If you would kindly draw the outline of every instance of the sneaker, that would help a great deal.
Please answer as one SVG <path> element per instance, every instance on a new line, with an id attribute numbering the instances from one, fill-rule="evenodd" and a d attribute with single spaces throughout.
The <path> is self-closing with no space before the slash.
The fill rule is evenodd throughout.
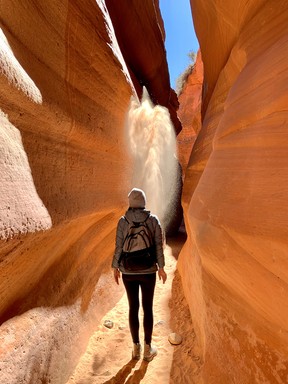
<path id="1" fill-rule="evenodd" d="M 144 355 L 143 359 L 148 362 L 152 361 L 152 360 L 157 354 L 157 348 L 154 346 L 150 344 L 145 344 L 144 349 Z"/>
<path id="2" fill-rule="evenodd" d="M 142 347 L 141 349 L 141 344 L 139 343 L 134 343 L 133 346 L 132 355 L 132 359 L 137 360 L 141 359 L 140 358 L 141 351 Z"/>

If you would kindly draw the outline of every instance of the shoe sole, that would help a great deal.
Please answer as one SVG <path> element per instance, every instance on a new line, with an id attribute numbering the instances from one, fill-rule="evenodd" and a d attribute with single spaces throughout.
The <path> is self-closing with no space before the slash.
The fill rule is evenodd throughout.
<path id="1" fill-rule="evenodd" d="M 157 357 L 157 353 L 153 354 L 152 356 L 148 357 L 143 357 L 143 360 L 149 362 L 151 362 L 156 355 Z"/>

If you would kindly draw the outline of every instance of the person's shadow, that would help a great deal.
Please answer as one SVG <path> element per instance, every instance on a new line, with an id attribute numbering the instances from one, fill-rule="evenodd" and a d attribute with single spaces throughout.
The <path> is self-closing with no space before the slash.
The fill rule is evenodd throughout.
<path id="1" fill-rule="evenodd" d="M 139 384 L 144 377 L 147 370 L 148 364 L 147 362 L 143 360 L 139 368 L 140 369 L 135 370 L 133 374 L 129 377 L 127 381 L 126 380 L 130 373 L 137 363 L 137 360 L 132 359 L 119 370 L 116 375 L 104 383 L 102 384 Z"/>

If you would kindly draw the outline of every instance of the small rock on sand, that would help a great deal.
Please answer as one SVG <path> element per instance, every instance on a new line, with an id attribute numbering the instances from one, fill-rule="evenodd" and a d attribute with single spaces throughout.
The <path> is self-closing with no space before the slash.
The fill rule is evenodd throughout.
<path id="1" fill-rule="evenodd" d="M 174 345 L 178 345 L 182 343 L 182 338 L 179 334 L 175 333 L 171 333 L 170 335 L 169 333 L 168 339 L 170 343 Z"/>
<path id="2" fill-rule="evenodd" d="M 113 328 L 114 323 L 110 320 L 106 320 L 105 319 L 104 324 L 105 327 L 110 329 Z"/>

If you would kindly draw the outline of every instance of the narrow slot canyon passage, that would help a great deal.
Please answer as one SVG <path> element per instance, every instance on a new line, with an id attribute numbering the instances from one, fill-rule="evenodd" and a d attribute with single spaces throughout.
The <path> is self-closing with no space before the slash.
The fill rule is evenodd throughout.
<path id="1" fill-rule="evenodd" d="M 193 378 L 199 373 L 201 362 L 194 349 L 195 336 L 187 303 L 184 297 L 179 274 L 176 269 L 177 259 L 186 237 L 182 232 L 177 237 L 169 239 L 164 251 L 166 263 L 167 280 L 165 284 L 157 279 L 154 300 L 154 325 L 152 341 L 158 348 L 158 355 L 149 363 L 141 359 L 139 361 L 131 359 L 132 343 L 128 322 L 128 303 L 126 293 L 118 302 L 103 318 L 98 327 L 91 337 L 86 350 L 82 356 L 73 374 L 66 384 L 122 384 L 127 383 L 134 384 L 141 383 L 145 384 L 164 383 L 186 383 L 193 384 Z M 182 343 L 178 345 L 172 345 L 167 338 L 172 333 L 176 333 L 182 337 Z M 143 345 L 143 329 L 141 307 L 140 310 L 140 340 Z M 108 320 L 113 322 L 113 328 L 107 328 L 103 323 Z"/>
<path id="2" fill-rule="evenodd" d="M 0 0 L 0 384 L 153 384 L 288 384 L 288 245 L 287 241 L 288 195 L 288 1 L 258 0 L 170 0 L 59 0 Z M 165 254 L 168 279 L 165 285 L 157 279 L 154 303 L 154 331 L 152 340 L 158 348 L 158 355 L 149 363 L 131 360 L 132 341 L 129 330 L 127 297 L 121 279 L 119 287 L 114 281 L 111 269 L 117 224 L 128 207 L 127 194 L 135 187 L 145 190 L 147 198 L 146 208 L 158 217 L 167 238 Z M 180 334 L 183 343 L 172 346 L 167 338 L 172 333 Z M 186 26 L 182 37 L 176 37 L 175 26 Z M 182 55 L 191 59 L 186 69 Z M 183 51 L 170 50 L 172 42 Z M 103 324 L 108 320 L 114 322 L 111 329 Z M 192 44 L 194 28 L 197 45 Z"/>

